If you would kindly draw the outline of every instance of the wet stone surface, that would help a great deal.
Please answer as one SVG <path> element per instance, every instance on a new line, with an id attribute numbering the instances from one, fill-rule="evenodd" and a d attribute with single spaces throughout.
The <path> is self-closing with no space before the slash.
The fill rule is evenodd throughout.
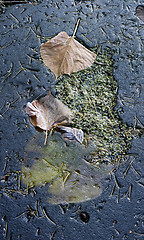
<path id="1" fill-rule="evenodd" d="M 26 191 L 21 180 L 21 170 L 24 154 L 24 150 L 29 140 L 36 132 L 29 122 L 29 120 L 25 113 L 24 107 L 26 103 L 43 94 L 49 89 L 55 94 L 55 79 L 53 74 L 44 66 L 40 57 L 39 49 L 41 44 L 59 32 L 63 30 L 72 35 L 74 27 L 78 17 L 82 20 L 76 35 L 78 39 L 83 41 L 87 46 L 92 47 L 99 45 L 103 50 L 107 47 L 115 51 L 113 58 L 115 62 L 114 65 L 114 76 L 118 84 L 118 89 L 117 104 L 116 108 L 124 122 L 135 129 L 136 126 L 143 129 L 144 123 L 144 113 L 143 109 L 144 99 L 144 86 L 143 79 L 144 73 L 143 62 L 144 24 L 136 15 L 136 6 L 143 4 L 143 1 L 135 0 L 126 0 L 120 1 L 116 0 L 78 1 L 72 1 L 64 0 L 59 3 L 56 1 L 44 1 L 38 5 L 28 4 L 23 4 L 11 6 L 1 9 L 0 24 L 1 33 L 0 50 L 1 102 L 0 119 L 1 123 L 0 130 L 1 135 L 0 172 L 1 177 L 0 188 L 0 235 L 1 239 L 45 239 L 120 239 L 143 239 L 144 235 L 144 215 L 143 211 L 144 197 L 144 178 L 143 174 L 144 148 L 144 135 L 136 133 L 132 142 L 132 147 L 129 151 L 126 159 L 112 175 L 103 180 L 103 192 L 97 199 L 78 204 L 66 204 L 52 205 L 48 203 L 44 194 L 45 188 L 38 187 Z"/>

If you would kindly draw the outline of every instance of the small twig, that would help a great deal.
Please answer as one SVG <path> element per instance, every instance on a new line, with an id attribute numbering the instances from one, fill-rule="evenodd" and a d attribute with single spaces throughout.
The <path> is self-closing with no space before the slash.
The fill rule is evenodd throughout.
<path id="1" fill-rule="evenodd" d="M 12 104 L 16 102 L 19 98 L 20 97 L 17 98 L 11 102 L 9 103 L 7 109 L 1 114 L 2 118 L 3 116 L 9 109 Z"/>
<path id="2" fill-rule="evenodd" d="M 138 182 L 141 180 L 137 181 L 139 185 L 142 185 L 140 186 L 144 187 L 144 184 L 142 182 Z"/>
<path id="3" fill-rule="evenodd" d="M 89 41 L 91 43 L 93 42 L 87 38 L 84 34 L 80 34 L 85 37 L 87 41 Z"/>
<path id="4" fill-rule="evenodd" d="M 10 12 L 10 16 L 11 16 L 19 23 L 21 22 L 11 13 Z"/>
<path id="5" fill-rule="evenodd" d="M 37 228 L 35 235 L 36 236 L 38 236 L 40 232 L 40 228 Z"/>
<path id="6" fill-rule="evenodd" d="M 56 223 L 52 220 L 50 218 L 46 212 L 46 211 L 43 207 L 42 211 L 44 215 L 52 224 L 56 225 Z"/>
<path id="7" fill-rule="evenodd" d="M 44 145 L 46 145 L 47 141 L 48 133 L 47 129 L 45 132 L 45 138 Z"/>
<path id="8" fill-rule="evenodd" d="M 131 201 L 131 197 L 132 189 L 132 184 L 131 184 L 128 191 L 128 197 L 127 197 L 129 201 Z"/>
<path id="9" fill-rule="evenodd" d="M 117 187 L 119 190 L 121 188 L 118 182 L 117 178 L 115 174 L 112 175 L 114 175 L 114 179 Z"/>
<path id="10" fill-rule="evenodd" d="M 144 233 L 142 233 L 135 232 L 133 233 L 141 236 L 144 236 Z"/>
<path id="11" fill-rule="evenodd" d="M 32 61 L 32 59 L 36 61 L 41 61 L 42 62 L 40 58 L 39 59 L 39 55 L 37 58 L 28 54 L 26 55 L 29 57 Z"/>
<path id="12" fill-rule="evenodd" d="M 57 227 L 52 234 L 50 232 L 50 240 L 53 240 L 54 236 L 57 231 L 59 227 Z"/>
<path id="13" fill-rule="evenodd" d="M 22 189 L 21 188 L 21 175 L 19 175 L 18 178 L 18 190 Z"/>
<path id="14" fill-rule="evenodd" d="M 119 236 L 120 232 L 118 229 L 114 228 L 117 234 L 118 234 Z"/>
<path id="15" fill-rule="evenodd" d="M 128 191 L 126 192 L 122 195 L 122 199 L 123 198 L 127 197 L 128 193 Z"/>
<path id="16" fill-rule="evenodd" d="M 9 44 L 5 44 L 5 45 L 1 47 L 0 45 L 0 49 L 2 49 L 6 48 L 12 44 L 13 42 L 12 40 Z"/>
<path id="17" fill-rule="evenodd" d="M 101 30 L 106 36 L 107 34 L 103 27 L 100 27 Z"/>
<path id="18" fill-rule="evenodd" d="M 36 200 L 36 211 L 39 216 L 38 204 L 38 200 Z"/>
<path id="19" fill-rule="evenodd" d="M 19 218 L 25 214 L 26 213 L 28 213 L 28 210 L 27 210 L 23 212 L 14 218 Z"/>
<path id="20" fill-rule="evenodd" d="M 107 64 L 106 63 L 102 63 L 97 61 L 95 61 L 96 64 L 106 66 Z"/>
<path id="21" fill-rule="evenodd" d="M 115 183 L 110 194 L 110 197 L 114 195 L 114 191 L 115 191 L 116 184 Z"/>
<path id="22" fill-rule="evenodd" d="M 78 206 L 77 210 L 72 213 L 74 214 L 78 213 L 81 209 L 81 206 Z"/>
<path id="23" fill-rule="evenodd" d="M 13 79 L 17 76 L 24 70 L 26 69 L 24 68 L 17 68 L 20 69 L 12 78 Z"/>
<path id="24" fill-rule="evenodd" d="M 137 121 L 138 122 L 139 122 L 142 127 L 143 128 L 144 128 L 144 124 L 136 117 L 138 116 L 135 116 L 135 120 L 134 129 L 135 129 Z"/>
<path id="25" fill-rule="evenodd" d="M 31 30 L 31 27 L 27 34 L 24 40 L 25 41 L 29 38 Z"/>
<path id="26" fill-rule="evenodd" d="M 69 171 L 66 176 L 63 180 L 63 189 L 64 187 L 64 186 L 67 180 L 71 173 Z"/>
<path id="27" fill-rule="evenodd" d="M 135 158 L 133 158 L 126 169 L 123 174 L 124 179 L 127 174 Z"/>
<path id="28" fill-rule="evenodd" d="M 137 122 L 136 116 L 135 114 L 135 118 L 134 121 L 135 119 L 134 126 L 134 130 L 135 130 Z"/>
<path id="29" fill-rule="evenodd" d="M 7 159 L 4 165 L 3 172 L 5 172 L 7 165 Z"/>
<path id="30" fill-rule="evenodd" d="M 62 212 L 62 214 L 65 214 L 67 209 L 67 207 L 68 205 L 63 206 L 63 205 L 60 204 L 59 206 Z"/>
<path id="31" fill-rule="evenodd" d="M 131 166 L 135 173 L 140 177 L 141 176 L 138 172 L 134 167 L 133 164 Z"/>
<path id="32" fill-rule="evenodd" d="M 40 79 L 35 75 L 37 74 L 33 74 L 33 75 L 39 83 L 40 81 L 41 83 Z"/>
<path id="33" fill-rule="evenodd" d="M 6 222 L 5 231 L 4 237 L 7 238 L 8 226 L 8 222 Z"/>
<path id="34" fill-rule="evenodd" d="M 120 188 L 118 188 L 117 199 L 117 203 L 119 203 L 120 193 Z"/>
<path id="35" fill-rule="evenodd" d="M 60 167 L 55 166 L 48 162 L 49 161 L 43 158 L 42 160 L 48 164 L 49 165 L 51 165 L 49 166 L 55 169 L 58 169 Z"/>
<path id="36" fill-rule="evenodd" d="M 79 176 L 81 176 L 85 178 L 88 178 L 89 180 L 89 177 L 84 175 L 80 173 L 76 170 L 74 170 L 74 174 L 75 173 Z M 86 161 L 86 160 L 85 159 L 85 161 Z"/>

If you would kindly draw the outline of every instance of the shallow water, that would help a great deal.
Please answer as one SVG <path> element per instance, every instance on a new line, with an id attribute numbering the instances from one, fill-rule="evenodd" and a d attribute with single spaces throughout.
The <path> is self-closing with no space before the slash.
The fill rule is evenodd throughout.
<path id="1" fill-rule="evenodd" d="M 96 149 L 94 146 L 87 147 L 78 143 L 73 143 L 65 142 L 58 133 L 52 134 L 54 135 L 48 138 L 46 147 L 43 143 L 42 135 L 39 133 L 29 142 L 25 152 L 26 155 L 25 160 L 25 165 L 22 169 L 24 173 L 23 181 L 30 187 L 33 186 L 43 186 L 47 183 L 47 191 L 53 195 L 47 197 L 48 202 L 53 203 L 70 203 L 87 201 L 96 197 L 99 196 L 102 191 L 101 184 L 101 180 L 108 175 L 108 173 L 112 170 L 113 166 L 112 164 L 102 164 L 97 167 L 92 165 L 85 160 L 86 156 Z"/>

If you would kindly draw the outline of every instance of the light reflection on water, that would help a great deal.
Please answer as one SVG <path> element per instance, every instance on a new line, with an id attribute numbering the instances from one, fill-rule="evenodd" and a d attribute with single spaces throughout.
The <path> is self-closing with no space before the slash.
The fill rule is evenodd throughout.
<path id="1" fill-rule="evenodd" d="M 95 147 L 91 145 L 87 147 L 78 143 L 72 143 L 64 141 L 58 133 L 54 133 L 53 136 L 48 137 L 48 141 L 46 146 L 43 145 L 42 133 L 37 133 L 27 146 L 26 150 L 25 161 L 25 165 L 22 170 L 23 170 L 24 174 L 23 182 L 29 186 L 48 186 L 48 191 L 52 197 L 48 197 L 48 202 L 54 204 L 66 202 L 81 202 L 96 198 L 100 195 L 102 191 L 101 184 L 101 180 L 108 175 L 111 170 L 113 166 L 110 164 L 104 164 L 97 167 L 90 164 L 85 160 L 84 161 L 85 156 L 89 154 L 94 151 Z"/>

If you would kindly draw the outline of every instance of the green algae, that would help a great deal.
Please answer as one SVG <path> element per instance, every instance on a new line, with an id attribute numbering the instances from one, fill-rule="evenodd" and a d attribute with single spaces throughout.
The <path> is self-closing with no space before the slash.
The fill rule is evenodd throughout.
<path id="1" fill-rule="evenodd" d="M 25 159 L 27 166 L 23 166 L 22 172 L 24 172 L 23 181 L 26 184 L 30 187 L 37 186 L 35 185 L 42 186 L 48 184 L 48 202 L 55 204 L 67 202 L 80 202 L 89 200 L 98 197 L 102 191 L 101 184 L 101 180 L 112 170 L 113 164 L 103 164 L 98 168 L 88 163 L 85 158 L 88 154 L 95 150 L 95 146 L 91 145 L 87 147 L 78 143 L 71 143 L 64 141 L 58 133 L 54 133 L 53 135 L 48 137 L 47 147 L 43 145 L 43 141 L 41 139 L 41 134 L 37 133 L 36 137 L 32 140 L 30 142 L 26 150 L 26 154 Z"/>
<path id="2" fill-rule="evenodd" d="M 115 108 L 117 101 L 117 97 L 118 85 L 113 75 L 113 65 L 112 52 L 108 49 L 98 54 L 98 55 L 94 64 L 89 69 L 74 73 L 69 76 L 65 75 L 61 76 L 56 86 L 57 94 L 58 98 L 64 103 L 73 111 L 74 115 L 72 126 L 79 128 L 83 130 L 85 134 L 85 138 L 86 142 L 92 141 L 96 145 L 96 150 L 88 161 L 94 164 L 100 161 L 104 161 L 117 162 L 119 158 L 125 155 L 129 149 L 131 144 L 132 136 L 132 128 L 127 126 L 127 124 L 123 123 L 118 114 Z"/>

